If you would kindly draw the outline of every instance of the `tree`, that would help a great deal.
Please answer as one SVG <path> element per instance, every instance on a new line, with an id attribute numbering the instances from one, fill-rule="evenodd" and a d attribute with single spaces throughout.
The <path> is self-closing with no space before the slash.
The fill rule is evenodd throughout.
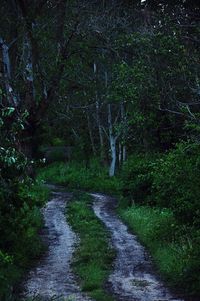
<path id="1" fill-rule="evenodd" d="M 37 130 L 41 122 L 43 116 L 50 104 L 56 97 L 65 68 L 66 62 L 70 55 L 70 43 L 74 36 L 77 30 L 78 20 L 73 20 L 69 26 L 66 25 L 67 15 L 67 1 L 31 1 L 9 1 L 9 11 L 16 11 L 15 18 L 15 22 L 21 25 L 15 37 L 17 50 L 17 59 L 15 62 L 15 66 L 11 66 L 11 61 L 9 51 L 9 47 L 6 42 L 5 38 L 1 38 L 2 52 L 1 51 L 3 66 L 4 88 L 6 92 L 3 102 L 4 106 L 12 104 L 18 110 L 19 114 L 26 110 L 28 113 L 22 139 L 21 144 L 21 148 L 28 157 L 33 157 L 37 147 Z M 11 33 L 8 33 L 8 39 L 12 39 Z M 50 66 L 48 60 L 53 60 Z M 17 70 L 16 72 L 11 72 L 10 69 Z"/>

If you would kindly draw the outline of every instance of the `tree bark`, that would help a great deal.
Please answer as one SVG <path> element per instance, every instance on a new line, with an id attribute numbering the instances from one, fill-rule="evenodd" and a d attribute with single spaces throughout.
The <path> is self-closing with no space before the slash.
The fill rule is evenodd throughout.
<path id="1" fill-rule="evenodd" d="M 109 139 L 111 155 L 111 161 L 109 171 L 109 176 L 111 177 L 115 175 L 116 165 L 116 159 L 117 155 L 116 148 L 117 137 L 118 136 L 114 135 L 113 128 L 112 119 L 111 108 L 111 104 L 108 104 L 108 119 L 109 135 Z"/>
<path id="2" fill-rule="evenodd" d="M 94 157 L 96 154 L 96 150 L 94 140 L 92 129 L 92 126 L 90 120 L 90 116 L 88 110 L 86 112 L 88 127 L 88 128 L 90 139 L 92 149 Z"/>
<path id="3" fill-rule="evenodd" d="M 126 145 L 123 145 L 122 154 L 122 161 L 125 162 L 126 160 L 127 155 L 126 152 Z"/>
<path id="4" fill-rule="evenodd" d="M 123 159 L 123 155 L 121 142 L 119 142 L 118 147 L 118 153 L 119 151 L 118 155 L 119 167 L 121 164 Z"/>
<path id="5" fill-rule="evenodd" d="M 102 125 L 101 126 L 100 110 L 99 100 L 97 99 L 96 102 L 96 117 L 98 129 L 99 136 L 100 148 L 100 159 L 103 164 L 105 163 L 105 150 L 104 141 Z M 97 98 L 97 96 L 95 97 Z"/>
<path id="6" fill-rule="evenodd" d="M 126 160 L 126 137 L 127 123 L 125 111 L 124 104 L 124 102 L 121 102 L 120 106 L 121 112 L 121 120 L 123 128 L 122 129 L 122 162 L 125 162 Z"/>
<path id="7" fill-rule="evenodd" d="M 16 107 L 18 104 L 17 98 L 14 93 L 11 83 L 11 66 L 9 52 L 9 48 L 1 36 L 0 38 L 0 79 L 2 80 L 5 90 L 6 94 L 6 98 L 4 102 L 4 105 L 7 106 L 11 106 Z"/>
<path id="8" fill-rule="evenodd" d="M 112 136 L 110 138 L 110 144 L 111 154 L 111 158 L 112 158 L 109 170 L 109 176 L 112 177 L 115 175 L 116 165 L 116 137 Z"/>

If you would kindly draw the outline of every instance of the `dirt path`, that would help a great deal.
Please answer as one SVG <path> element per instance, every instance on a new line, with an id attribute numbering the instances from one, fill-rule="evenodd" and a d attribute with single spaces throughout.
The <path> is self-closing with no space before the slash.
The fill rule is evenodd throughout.
<path id="1" fill-rule="evenodd" d="M 24 295 L 29 297 L 38 296 L 41 301 L 45 301 L 50 300 L 51 296 L 56 298 L 54 300 L 92 301 L 81 290 L 77 283 L 76 278 L 72 272 L 70 265 L 73 257 L 73 253 L 78 239 L 66 221 L 65 211 L 66 203 L 71 199 L 71 194 L 60 191 L 53 192 L 52 197 L 43 210 L 45 226 L 42 232 L 42 237 L 44 241 L 48 246 L 48 251 L 35 268 L 31 270 L 24 284 Z M 102 220 L 111 233 L 113 246 L 117 252 L 117 257 L 114 263 L 114 269 L 108 280 L 108 285 L 110 290 L 119 301 L 183 301 L 173 297 L 168 290 L 156 276 L 153 270 L 151 262 L 145 250 L 137 240 L 136 236 L 129 233 L 126 226 L 120 220 L 116 215 L 114 211 L 117 202 L 112 198 L 101 194 L 92 194 L 94 201 L 93 209 L 98 218 Z"/>
<path id="2" fill-rule="evenodd" d="M 111 291 L 113 291 L 117 300 L 126 301 L 178 301 L 182 301 L 182 299 L 176 299 L 170 294 L 168 290 L 156 276 L 153 269 L 150 259 L 145 250 L 137 240 L 136 236 L 129 233 L 126 227 L 115 214 L 114 210 L 116 203 L 114 199 L 104 195 L 98 194 L 92 194 L 95 200 L 93 207 L 95 213 L 99 219 L 101 219 L 106 226 L 110 230 L 112 237 L 112 243 L 117 252 L 117 257 L 114 264 L 114 270 L 108 280 Z"/>
<path id="3" fill-rule="evenodd" d="M 29 274 L 27 279 L 24 284 L 24 296 L 37 296 L 41 298 L 40 300 L 49 300 L 52 296 L 57 297 L 53 300 L 63 300 L 84 301 L 89 301 L 90 299 L 80 292 L 80 289 L 71 270 L 70 266 L 77 238 L 75 234 L 67 223 L 66 221 L 65 210 L 66 203 L 71 197 L 71 195 L 60 191 L 61 192 L 54 192 L 51 199 L 47 204 L 43 210 L 43 214 L 45 223 L 45 228 L 42 235 L 43 240 L 48 246 L 48 251 L 38 264 Z"/>

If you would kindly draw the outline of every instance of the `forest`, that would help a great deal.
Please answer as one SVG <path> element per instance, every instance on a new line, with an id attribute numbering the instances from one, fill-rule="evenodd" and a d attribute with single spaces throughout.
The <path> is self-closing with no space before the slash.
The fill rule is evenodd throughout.
<path id="1" fill-rule="evenodd" d="M 49 300 L 114 301 L 196 301 L 200 300 L 200 4 L 197 0 L 14 0 L 0 0 L 0 301 L 45 301 Z"/>

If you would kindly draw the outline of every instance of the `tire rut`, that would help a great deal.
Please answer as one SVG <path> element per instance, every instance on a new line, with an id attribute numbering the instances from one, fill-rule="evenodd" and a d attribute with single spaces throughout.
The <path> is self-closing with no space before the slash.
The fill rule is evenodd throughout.
<path id="1" fill-rule="evenodd" d="M 23 286 L 24 288 L 23 297 L 32 297 L 36 296 L 42 300 L 50 300 L 53 296 L 54 300 L 63 300 L 84 301 L 91 301 L 91 299 L 81 292 L 81 290 L 71 269 L 71 264 L 75 248 L 78 238 L 66 221 L 65 210 L 67 201 L 71 199 L 71 194 L 60 191 L 51 193 L 53 194 L 51 199 L 42 210 L 45 226 L 41 235 L 44 242 L 48 247 L 47 253 L 43 257 L 36 267 L 31 270 L 26 279 Z"/>
<path id="2" fill-rule="evenodd" d="M 114 269 L 108 280 L 108 285 L 110 289 L 115 295 L 117 300 L 124 301 L 183 301 L 183 299 L 178 299 L 173 296 L 156 275 L 150 258 L 142 245 L 138 241 L 136 236 L 129 233 L 127 227 L 115 214 L 116 200 L 110 197 L 100 194 L 91 194 L 94 198 L 93 208 L 96 215 L 105 225 L 111 233 L 111 239 L 113 247 L 116 249 L 117 253 L 116 259 L 114 263 Z"/>

